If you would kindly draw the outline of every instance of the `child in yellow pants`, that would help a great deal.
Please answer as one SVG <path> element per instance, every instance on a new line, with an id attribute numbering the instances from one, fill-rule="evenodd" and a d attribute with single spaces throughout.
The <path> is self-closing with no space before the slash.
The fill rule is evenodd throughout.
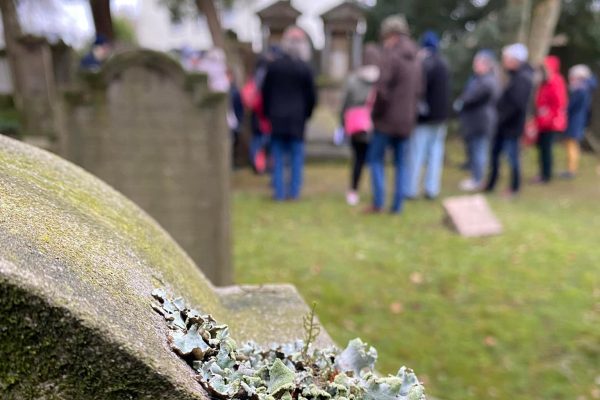
<path id="1" fill-rule="evenodd" d="M 568 138 L 565 140 L 565 144 L 567 153 L 567 174 L 574 176 L 577 172 L 579 166 L 580 152 L 580 145 L 578 139 Z"/>

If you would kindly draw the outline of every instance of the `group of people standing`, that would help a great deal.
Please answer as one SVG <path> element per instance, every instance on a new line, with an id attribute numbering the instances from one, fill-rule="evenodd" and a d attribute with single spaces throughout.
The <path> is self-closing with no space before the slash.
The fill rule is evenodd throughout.
<path id="1" fill-rule="evenodd" d="M 389 212 L 400 213 L 405 199 L 415 199 L 420 195 L 422 182 L 424 198 L 435 199 L 439 194 L 444 161 L 444 150 L 450 106 L 450 68 L 439 50 L 439 37 L 433 32 L 425 32 L 420 47 L 411 39 L 408 25 L 402 15 L 394 15 L 384 20 L 381 29 L 382 46 L 366 45 L 362 66 L 348 78 L 340 117 L 353 148 L 351 183 L 347 196 L 348 205 L 359 204 L 358 188 L 363 166 L 368 163 L 371 173 L 373 200 L 366 212 L 379 213 L 385 209 L 385 184 L 384 167 L 386 148 L 392 148 L 395 174 L 393 194 Z M 507 196 L 515 196 L 521 188 L 521 167 L 520 148 L 530 109 L 532 96 L 536 87 L 533 124 L 539 151 L 540 173 L 534 182 L 547 183 L 553 178 L 553 144 L 559 135 L 564 135 L 567 149 L 568 167 L 562 177 L 573 178 L 578 169 L 579 147 L 588 121 L 595 81 L 589 68 L 581 64 L 570 69 L 568 86 L 560 72 L 560 60 L 553 56 L 547 57 L 542 67 L 536 70 L 528 64 L 528 49 L 523 44 L 514 44 L 503 48 L 500 66 L 491 50 L 478 51 L 473 61 L 473 73 L 453 107 L 460 117 L 460 129 L 465 141 L 469 177 L 460 182 L 460 190 L 493 192 L 498 181 L 501 155 L 505 155 L 510 165 L 511 179 Z M 361 122 L 368 112 L 372 123 Z"/>
<path id="2" fill-rule="evenodd" d="M 388 210 L 392 213 L 401 213 L 405 199 L 415 199 L 419 194 L 423 172 L 425 197 L 433 200 L 439 195 L 447 128 L 446 121 L 449 117 L 450 75 L 448 63 L 440 53 L 438 36 L 430 31 L 424 35 L 421 48 L 411 39 L 409 27 L 403 15 L 395 15 L 385 19 L 381 27 L 382 46 L 367 45 L 365 49 L 364 65 L 351 75 L 346 86 L 341 114 L 341 119 L 352 144 L 353 160 L 351 187 L 347 194 L 347 204 L 354 205 L 359 203 L 358 187 L 363 165 L 368 162 L 371 172 L 373 200 L 366 213 L 383 213 L 386 198 L 385 159 L 387 148 L 392 150 L 395 176 L 392 200 Z M 365 130 L 348 127 L 360 125 L 360 107 L 364 107 L 363 114 L 369 112 L 372 124 L 364 123 Z"/>
<path id="3" fill-rule="evenodd" d="M 445 121 L 448 115 L 449 83 L 449 69 L 446 62 L 438 53 L 438 37 L 432 33 L 425 35 L 422 51 L 410 37 L 410 31 L 404 16 L 390 16 L 381 24 L 382 48 L 371 45 L 366 46 L 363 66 L 351 75 L 345 89 L 341 118 L 353 148 L 353 161 L 351 187 L 347 195 L 347 202 L 353 206 L 359 203 L 358 187 L 363 165 L 368 162 L 371 172 L 373 201 L 367 212 L 374 213 L 383 212 L 386 196 L 385 163 L 386 149 L 392 149 L 395 173 L 394 187 L 390 209 L 392 213 L 401 213 L 405 197 L 416 197 L 419 184 L 421 164 L 427 163 L 426 182 L 426 195 L 434 199 L 438 194 L 446 131 Z M 372 125 L 363 122 L 364 130 L 360 130 L 360 107 L 365 107 L 363 113 L 370 113 Z"/>
<path id="4" fill-rule="evenodd" d="M 482 51 L 476 55 L 473 64 L 474 74 L 461 96 L 455 104 L 455 109 L 460 112 L 461 127 L 467 150 L 467 167 L 472 175 L 461 182 L 460 187 L 466 191 L 484 190 L 489 192 L 494 190 L 498 178 L 500 156 L 505 153 L 511 169 L 510 189 L 506 192 L 508 196 L 513 196 L 519 192 L 521 185 L 521 173 L 520 152 L 522 136 L 526 130 L 530 132 L 529 141 L 537 144 L 539 156 L 539 175 L 533 179 L 533 183 L 549 183 L 554 176 L 553 146 L 557 138 L 564 136 L 567 152 L 567 170 L 560 175 L 564 178 L 574 178 L 578 168 L 580 147 L 589 119 L 592 93 L 597 85 L 590 69 L 584 65 L 576 65 L 569 70 L 568 84 L 562 75 L 560 61 L 555 55 L 546 57 L 542 66 L 536 70 L 528 64 L 528 50 L 523 44 L 514 44 L 503 48 L 502 65 L 507 74 L 507 82 L 502 86 L 502 77 L 492 52 Z M 532 105 L 530 100 L 537 86 L 530 128 L 526 129 L 527 118 Z M 489 176 L 484 180 L 488 155 L 491 156 Z"/>
<path id="5" fill-rule="evenodd" d="M 405 199 L 417 199 L 422 193 L 427 200 L 439 197 L 444 160 L 447 123 L 451 108 L 450 68 L 440 49 L 439 37 L 431 30 L 423 35 L 420 47 L 411 39 L 409 25 L 402 14 L 386 17 L 381 26 L 381 45 L 367 44 L 364 48 L 362 65 L 349 76 L 344 92 L 339 120 L 352 146 L 353 157 L 350 187 L 346 198 L 349 205 L 359 204 L 359 185 L 364 166 L 369 165 L 373 200 L 365 212 L 378 214 L 386 209 L 385 159 L 388 149 L 392 151 L 395 176 L 389 209 L 390 213 L 401 213 Z M 503 49 L 500 64 L 491 50 L 480 50 L 473 59 L 473 73 L 453 108 L 459 114 L 470 176 L 460 182 L 460 189 L 467 191 L 494 191 L 498 180 L 501 155 L 506 155 L 512 174 L 507 194 L 513 196 L 519 192 L 521 185 L 520 147 L 536 86 L 534 121 L 540 160 L 540 175 L 535 182 L 549 182 L 553 176 L 553 144 L 559 135 L 565 134 L 569 168 L 561 175 L 570 179 L 578 169 L 579 148 L 588 120 L 595 81 L 589 68 L 580 64 L 570 69 L 568 86 L 560 71 L 559 58 L 548 56 L 543 66 L 537 71 L 528 64 L 528 50 L 523 44 L 512 44 Z M 257 69 L 255 76 L 242 90 L 241 99 L 252 112 L 255 137 L 251 146 L 251 157 L 258 170 L 257 154 L 266 135 L 270 138 L 273 198 L 277 201 L 294 200 L 300 197 L 303 179 L 305 126 L 316 105 L 317 97 L 313 72 L 308 62 L 310 48 L 304 30 L 291 26 L 284 33 L 281 46 L 269 50 Z"/>

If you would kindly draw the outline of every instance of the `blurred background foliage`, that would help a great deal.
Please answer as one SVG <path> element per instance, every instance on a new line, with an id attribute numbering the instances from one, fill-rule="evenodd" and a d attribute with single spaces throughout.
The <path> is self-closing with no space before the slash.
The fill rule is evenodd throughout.
<path id="1" fill-rule="evenodd" d="M 366 37 L 366 41 L 377 41 L 381 23 L 386 16 L 399 12 L 405 14 L 410 25 L 413 36 L 417 40 L 427 30 L 435 30 L 442 38 L 442 47 L 453 69 L 454 85 L 454 92 L 457 96 L 470 74 L 471 59 L 478 50 L 484 48 L 494 50 L 498 56 L 503 45 L 519 40 L 520 8 L 524 2 L 533 7 L 540 1 L 511 0 L 378 0 L 375 6 L 369 10 L 367 20 L 368 25 Z M 574 64 L 585 63 L 597 70 L 600 65 L 600 0 L 563 0 L 561 14 L 552 43 L 551 53 L 561 57 L 565 71 Z"/>

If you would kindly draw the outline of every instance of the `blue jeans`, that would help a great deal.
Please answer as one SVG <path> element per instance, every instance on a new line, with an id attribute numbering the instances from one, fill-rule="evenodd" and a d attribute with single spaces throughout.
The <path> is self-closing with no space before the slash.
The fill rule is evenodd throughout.
<path id="1" fill-rule="evenodd" d="M 303 181 L 304 153 L 304 143 L 302 139 L 279 137 L 272 137 L 271 142 L 271 149 L 273 161 L 273 166 L 272 181 L 274 192 L 274 199 L 278 201 L 283 201 L 287 199 L 299 199 Z M 290 173 L 289 181 L 285 179 L 285 171 L 289 165 Z"/>
<path id="2" fill-rule="evenodd" d="M 468 142 L 470 158 L 471 160 L 469 167 L 473 181 L 480 185 L 482 184 L 486 166 L 488 162 L 490 141 L 489 137 L 485 135 L 475 136 L 470 138 Z"/>
<path id="3" fill-rule="evenodd" d="M 392 137 L 381 132 L 375 131 L 369 146 L 367 158 L 371 169 L 371 176 L 373 196 L 373 208 L 377 210 L 383 209 L 385 200 L 385 153 L 387 148 L 391 146 L 394 156 L 395 178 L 395 188 L 392 201 L 391 211 L 398 214 L 402 209 L 404 197 L 403 190 L 403 184 L 405 177 L 404 154 L 408 139 L 396 137 Z"/>
<path id="4" fill-rule="evenodd" d="M 501 135 L 497 135 L 494 139 L 491 156 L 490 171 L 490 177 L 486 189 L 488 191 L 493 191 L 497 182 L 499 175 L 499 162 L 500 156 L 503 152 L 506 153 L 511 169 L 511 191 L 514 193 L 519 192 L 521 179 L 520 172 L 520 157 L 519 138 L 514 137 L 505 137 Z"/>
<path id="5" fill-rule="evenodd" d="M 424 166 L 426 167 L 424 184 L 425 194 L 429 197 L 433 198 L 438 196 L 440 192 L 440 185 L 443 168 L 445 141 L 447 129 L 446 124 L 419 124 L 409 139 L 409 153 L 407 157 L 407 177 L 405 191 L 405 196 L 413 198 L 418 196 L 422 170 Z"/>

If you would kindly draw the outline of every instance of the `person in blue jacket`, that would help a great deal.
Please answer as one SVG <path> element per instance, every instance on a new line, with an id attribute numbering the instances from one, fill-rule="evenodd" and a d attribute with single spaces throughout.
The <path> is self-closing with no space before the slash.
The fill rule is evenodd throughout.
<path id="1" fill-rule="evenodd" d="M 111 51 L 110 43 L 104 35 L 98 34 L 89 52 L 81 59 L 80 66 L 82 70 L 92 71 L 94 72 L 99 70 L 104 62 L 109 56 Z"/>
<path id="2" fill-rule="evenodd" d="M 576 65 L 569 70 L 569 95 L 568 118 L 568 127 L 565 133 L 565 145 L 567 152 L 567 170 L 561 176 L 567 179 L 572 179 L 576 174 L 579 166 L 580 150 L 580 142 L 584 138 L 586 128 L 588 124 L 592 98 L 592 93 L 597 84 L 589 68 L 584 65 Z"/>

